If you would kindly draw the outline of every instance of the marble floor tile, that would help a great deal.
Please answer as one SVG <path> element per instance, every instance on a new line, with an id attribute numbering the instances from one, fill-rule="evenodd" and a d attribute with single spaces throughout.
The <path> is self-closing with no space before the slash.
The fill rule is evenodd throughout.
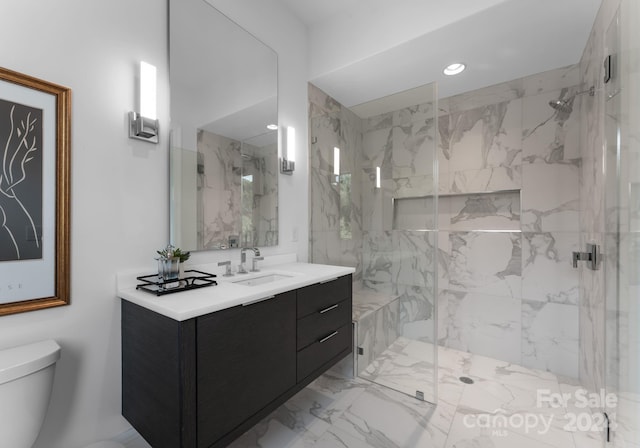
<path id="1" fill-rule="evenodd" d="M 565 409 L 560 407 L 554 408 L 551 403 L 539 401 L 537 391 L 534 387 L 530 388 L 520 387 L 502 383 L 498 381 L 471 377 L 475 383 L 465 387 L 457 408 L 468 410 L 472 412 L 481 412 L 486 413 L 505 412 L 509 414 L 518 413 L 538 413 L 559 414 L 564 415 Z M 553 391 L 557 393 L 559 390 Z"/>
<path id="2" fill-rule="evenodd" d="M 602 448 L 605 444 L 605 437 L 602 433 L 598 433 L 584 432 L 578 431 L 573 433 L 574 441 L 576 448 Z M 625 448 L 636 448 L 633 446 L 629 446 Z"/>
<path id="3" fill-rule="evenodd" d="M 230 444 L 227 448 L 311 448 L 318 440 L 316 435 L 302 427 L 297 426 L 299 422 L 280 418 L 286 413 L 280 408 L 271 415 L 261 422 Z"/>
<path id="4" fill-rule="evenodd" d="M 467 373 L 472 376 L 484 379 L 496 381 L 500 383 L 530 389 L 546 389 L 552 392 L 560 392 L 558 381 L 555 375 L 549 372 L 535 369 L 527 368 L 520 365 L 483 356 L 477 355 L 471 355 L 470 366 Z"/>
<path id="5" fill-rule="evenodd" d="M 435 401 L 435 393 L 434 389 L 436 378 L 436 371 L 433 363 L 406 356 L 407 355 L 398 354 L 390 357 L 382 356 L 375 361 L 366 369 L 360 373 L 360 377 L 367 380 L 413 396 L 418 391 L 423 393 L 426 401 Z"/>
<path id="6" fill-rule="evenodd" d="M 565 429 L 569 421 L 566 413 L 576 409 L 570 407 L 553 407 L 548 402 L 538 407 L 537 392 L 544 388 L 550 392 L 573 394 L 582 388 L 577 380 L 505 362 L 444 347 L 437 347 L 438 404 L 418 400 L 408 394 L 393 390 L 400 388 L 416 390 L 418 386 L 422 387 L 427 376 L 436 374 L 424 355 L 434 356 L 436 350 L 431 344 L 401 337 L 392 343 L 375 366 L 378 384 L 359 378 L 348 378 L 331 372 L 323 375 L 231 444 L 231 448 L 516 448 L 602 448 L 602 433 Z M 128 448 L 151 448 L 132 429 L 117 439 Z M 480 424 L 492 414 L 507 420 L 507 426 Z M 460 381 L 460 376 L 470 376 L 475 384 L 467 385 Z M 639 448 L 627 443 L 624 448 Z M 385 380 L 389 383 L 390 388 L 384 386 Z M 529 427 L 524 426 L 529 418 Z"/>
<path id="7" fill-rule="evenodd" d="M 373 446 L 357 438 L 353 437 L 347 433 L 337 428 L 331 427 L 313 446 L 313 448 L 372 448 Z"/>
<path id="8" fill-rule="evenodd" d="M 384 448 L 393 447 L 443 447 L 456 407 L 441 402 L 438 406 L 425 402 L 419 401 L 406 395 L 380 386 L 372 385 L 339 417 L 335 426 L 352 436 L 374 447 Z"/>
<path id="9" fill-rule="evenodd" d="M 467 413 L 459 411 L 455 415 L 445 447 L 452 448 L 574 448 L 572 434 L 566 432 L 552 424 L 553 416 L 529 414 L 528 427 L 527 423 L 527 414 L 518 414 L 517 418 L 512 415 L 504 415 L 508 422 L 502 427 L 497 427 L 490 418 L 483 420 L 480 414 Z"/>

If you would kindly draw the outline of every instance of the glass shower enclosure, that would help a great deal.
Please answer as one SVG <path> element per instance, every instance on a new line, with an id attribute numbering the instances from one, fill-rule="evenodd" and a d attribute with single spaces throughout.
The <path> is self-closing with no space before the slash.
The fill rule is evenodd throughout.
<path id="1" fill-rule="evenodd" d="M 313 85 L 309 85 L 310 109 L 310 139 L 311 219 L 310 258 L 313 263 L 355 266 L 353 292 L 354 358 L 346 370 L 361 378 L 431 403 L 437 401 L 437 260 L 438 252 L 437 229 L 437 121 L 438 109 L 436 84 L 428 84 L 420 87 L 347 108 Z"/>

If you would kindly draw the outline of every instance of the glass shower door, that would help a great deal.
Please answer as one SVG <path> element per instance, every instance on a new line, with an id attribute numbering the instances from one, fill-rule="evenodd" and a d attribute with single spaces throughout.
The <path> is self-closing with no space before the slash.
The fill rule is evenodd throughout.
<path id="1" fill-rule="evenodd" d="M 606 224 L 605 253 L 605 277 L 606 291 L 605 314 L 605 386 L 608 394 L 615 394 L 617 400 L 616 404 L 605 409 L 610 420 L 610 445 L 617 448 L 635 447 L 640 439 L 640 301 L 640 202 L 640 107 L 637 96 L 640 86 L 640 32 L 639 28 L 640 6 L 636 0 L 624 0 L 606 34 L 606 55 L 611 55 L 612 77 L 604 86 L 605 109 L 606 175 L 605 208 Z"/>
<path id="2" fill-rule="evenodd" d="M 354 293 L 357 318 L 355 329 L 357 349 L 356 372 L 359 377 L 430 402 L 437 401 L 437 343 L 436 339 L 437 317 L 436 309 L 437 277 L 437 91 L 434 83 L 350 108 L 363 119 L 362 210 L 363 215 L 362 284 Z"/>
<path id="3" fill-rule="evenodd" d="M 436 342 L 437 242 L 437 93 L 435 83 L 349 108 L 345 107 L 314 86 L 310 85 L 310 152 L 311 225 L 310 252 L 312 262 L 352 266 L 356 269 L 353 288 L 354 357 L 350 372 L 361 378 L 429 402 L 436 402 L 437 358 Z"/>

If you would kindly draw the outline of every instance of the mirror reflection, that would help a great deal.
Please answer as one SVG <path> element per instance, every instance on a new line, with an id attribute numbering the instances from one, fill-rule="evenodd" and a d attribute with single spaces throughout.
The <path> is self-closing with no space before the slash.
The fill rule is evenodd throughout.
<path id="1" fill-rule="evenodd" d="M 278 245 L 277 130 L 267 129 L 268 125 L 277 125 L 277 56 L 275 52 L 203 0 L 170 0 L 170 81 L 171 85 L 170 212 L 171 243 L 185 250 L 203 250 Z M 226 44 L 229 40 L 243 45 L 240 51 L 235 44 L 232 52 Z"/>

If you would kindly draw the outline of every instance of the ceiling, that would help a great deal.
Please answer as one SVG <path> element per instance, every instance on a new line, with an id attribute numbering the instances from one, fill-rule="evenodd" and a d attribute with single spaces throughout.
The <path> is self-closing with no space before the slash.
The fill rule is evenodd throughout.
<path id="1" fill-rule="evenodd" d="M 350 107 L 388 95 L 437 81 L 439 97 L 446 97 L 579 62 L 602 0 L 317 0 L 276 0 L 285 6 L 308 28 L 310 53 L 310 81 L 345 105 Z M 446 65 L 458 61 L 466 63 L 469 69 L 457 76 L 448 78 L 441 72 Z"/>

